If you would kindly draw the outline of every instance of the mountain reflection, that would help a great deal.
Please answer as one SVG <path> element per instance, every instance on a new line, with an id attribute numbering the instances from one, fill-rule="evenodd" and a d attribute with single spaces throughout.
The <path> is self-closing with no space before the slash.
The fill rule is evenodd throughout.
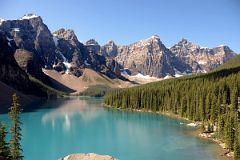
<path id="1" fill-rule="evenodd" d="M 78 116 L 82 119 L 81 120 L 86 122 L 89 121 L 93 120 L 99 116 L 102 113 L 103 109 L 99 107 L 99 109 L 94 102 L 89 103 L 91 102 L 89 100 L 74 98 L 70 98 L 72 99 L 69 99 L 61 101 L 56 105 L 56 103 L 54 104 L 56 107 L 55 109 L 51 110 L 43 115 L 41 119 L 41 121 L 43 125 L 47 124 L 51 124 L 53 130 L 55 127 L 55 122 L 60 122 L 56 119 L 63 120 L 61 125 L 65 131 L 69 131 L 71 128 L 71 124 L 72 124 L 71 120 L 74 119 L 71 117 Z"/>

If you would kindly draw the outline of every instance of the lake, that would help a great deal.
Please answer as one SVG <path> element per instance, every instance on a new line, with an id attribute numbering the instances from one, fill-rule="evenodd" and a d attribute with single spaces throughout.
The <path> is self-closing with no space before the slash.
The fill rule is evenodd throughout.
<path id="1" fill-rule="evenodd" d="M 23 150 L 24 160 L 54 160 L 72 153 L 94 153 L 111 155 L 121 160 L 210 160 L 220 159 L 217 153 L 217 145 L 210 141 L 201 139 L 196 137 L 191 134 L 195 129 L 184 124 L 179 120 L 151 113 L 128 112 L 114 109 L 110 109 L 102 107 L 102 99 L 82 97 L 78 98 L 71 98 L 52 100 L 45 102 L 39 106 L 33 106 L 39 109 L 29 112 L 25 112 L 21 114 L 22 128 L 23 137 L 21 142 Z M 8 114 L 0 114 L 1 119 L 9 125 Z"/>

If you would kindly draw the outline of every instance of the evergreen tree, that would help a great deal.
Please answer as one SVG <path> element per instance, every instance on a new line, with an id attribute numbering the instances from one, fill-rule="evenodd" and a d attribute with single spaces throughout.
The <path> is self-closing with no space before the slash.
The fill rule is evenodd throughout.
<path id="1" fill-rule="evenodd" d="M 205 74 L 196 75 L 167 80 L 151 83 L 128 89 L 122 89 L 115 91 L 113 91 L 104 97 L 104 102 L 105 104 L 119 108 L 127 108 L 129 109 L 138 107 L 138 109 L 165 112 L 170 112 L 192 120 L 202 121 L 207 125 L 206 130 L 211 132 L 214 126 L 217 126 L 218 135 L 226 144 L 228 148 L 232 150 L 235 149 L 236 154 L 238 154 L 238 145 L 236 136 L 240 137 L 235 131 L 236 126 L 240 123 L 238 120 L 236 123 L 237 98 L 240 92 L 240 56 L 238 56 L 238 63 L 235 65 L 226 65 L 229 66 L 234 66 L 237 68 L 229 68 L 215 71 Z M 135 98 L 139 96 L 139 98 Z M 138 101 L 140 102 L 133 102 Z"/>
<path id="2" fill-rule="evenodd" d="M 224 132 L 226 144 L 228 148 L 232 150 L 234 146 L 234 139 L 235 135 L 234 130 L 234 117 L 233 106 L 230 105 L 230 107 L 229 105 L 230 111 L 227 112 L 229 112 L 227 118 L 225 128 L 225 134 Z"/>
<path id="3" fill-rule="evenodd" d="M 234 148 L 234 157 L 236 160 L 240 160 L 240 127 L 239 129 L 240 125 L 239 124 L 237 129 L 236 127 L 235 139 Z"/>
<path id="4" fill-rule="evenodd" d="M 11 139 L 9 143 L 10 145 L 10 151 L 11 159 L 16 160 L 21 160 L 23 159 L 21 145 L 20 146 L 21 136 L 21 130 L 20 126 L 21 124 L 19 115 L 21 112 L 20 108 L 19 99 L 17 95 L 15 94 L 13 94 L 12 99 L 12 106 L 10 108 L 9 115 L 12 121 L 12 125 L 10 129 L 11 137 Z"/>
<path id="5" fill-rule="evenodd" d="M 9 153 L 10 155 L 8 145 L 6 142 L 6 134 L 7 134 L 5 126 L 0 121 L 0 159 L 3 159 L 8 160 L 9 158 Z"/>

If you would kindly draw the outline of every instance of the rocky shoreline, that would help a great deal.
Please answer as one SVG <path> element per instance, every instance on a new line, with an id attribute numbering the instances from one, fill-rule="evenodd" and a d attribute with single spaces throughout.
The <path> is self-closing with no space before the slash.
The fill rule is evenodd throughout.
<path id="1" fill-rule="evenodd" d="M 218 139 L 212 137 L 216 134 L 214 132 L 212 133 L 199 133 L 198 135 L 199 137 L 211 140 L 215 142 L 222 148 L 223 152 L 222 154 L 221 152 L 221 156 L 225 156 L 230 159 L 232 160 L 234 156 L 234 152 L 229 150 L 228 148 L 227 150 L 225 143 Z"/>

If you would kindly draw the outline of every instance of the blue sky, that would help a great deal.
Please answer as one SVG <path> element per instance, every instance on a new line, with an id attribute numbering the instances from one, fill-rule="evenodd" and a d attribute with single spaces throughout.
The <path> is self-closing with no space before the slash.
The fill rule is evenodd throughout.
<path id="1" fill-rule="evenodd" d="M 78 39 L 84 42 L 91 38 L 95 38 L 100 44 L 104 44 L 110 39 L 114 40 L 117 44 L 122 45 L 132 43 L 142 39 L 150 37 L 152 35 L 159 35 L 163 43 L 168 47 L 173 45 L 183 38 L 186 38 L 193 42 L 206 47 L 213 47 L 222 44 L 227 44 L 235 51 L 240 53 L 240 0 L 117 0 L 37 0 L 1 0 L 0 9 L 0 17 L 7 19 L 16 19 L 27 13 L 34 13 L 41 16 L 52 32 L 60 28 L 65 28 L 72 29 L 76 32 Z"/>

